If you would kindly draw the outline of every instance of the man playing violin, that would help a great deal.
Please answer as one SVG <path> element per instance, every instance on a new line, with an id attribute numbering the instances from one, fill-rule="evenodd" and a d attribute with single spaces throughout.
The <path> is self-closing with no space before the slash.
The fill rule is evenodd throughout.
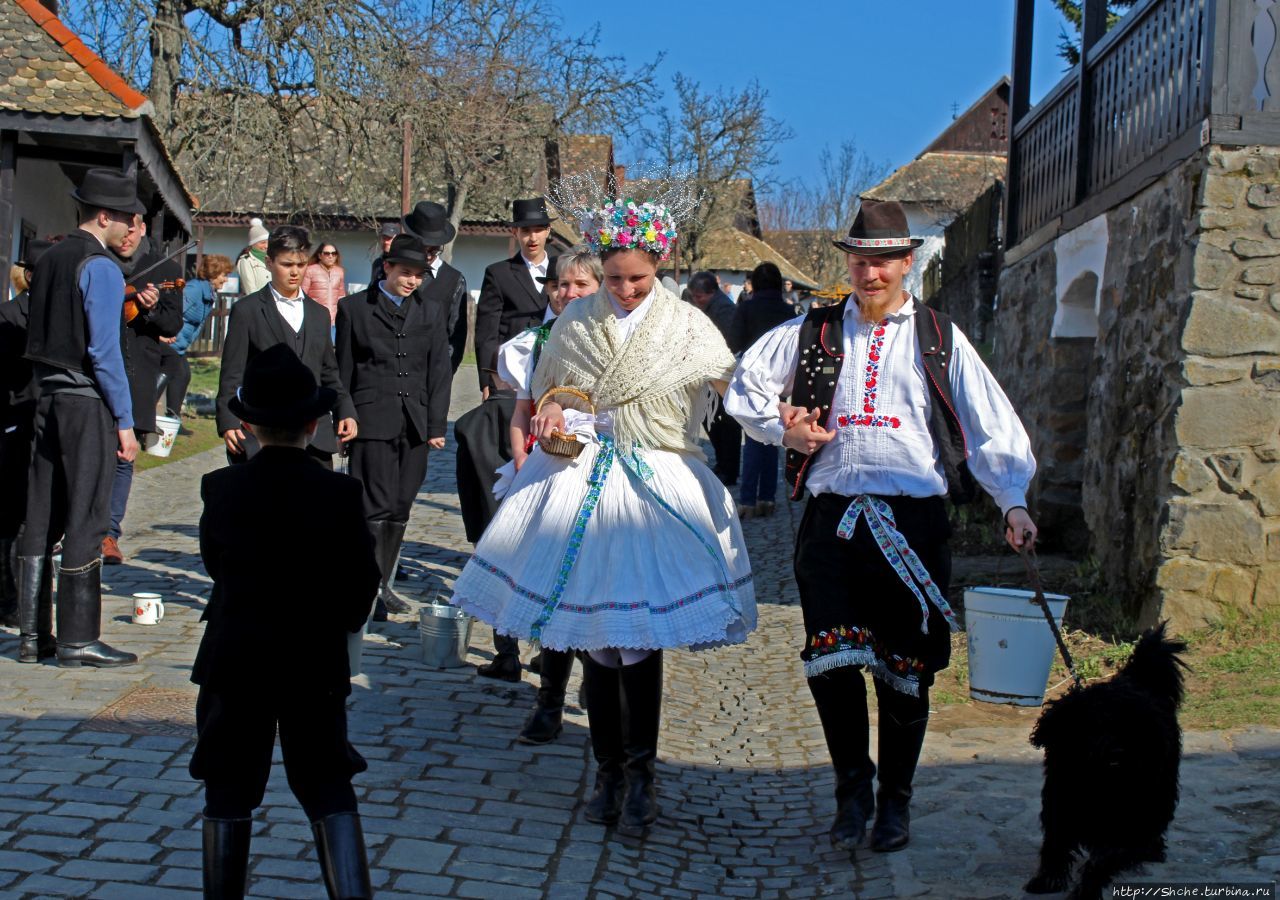
<path id="1" fill-rule="evenodd" d="M 136 177 L 108 169 L 90 169 L 72 196 L 77 201 L 79 226 L 38 261 L 31 290 L 26 358 L 32 361 L 39 392 L 26 519 L 18 544 L 20 663 L 34 663 L 54 655 L 62 667 L 121 667 L 138 662 L 135 654 L 119 651 L 101 641 L 101 544 L 108 527 L 112 469 L 115 459 L 132 461 L 139 450 L 121 344 L 125 279 L 108 249 L 128 248 L 137 237 L 138 217 L 145 211 L 137 196 Z M 51 597 L 53 570 L 50 551 L 61 537 L 62 545 L 55 644 Z"/>

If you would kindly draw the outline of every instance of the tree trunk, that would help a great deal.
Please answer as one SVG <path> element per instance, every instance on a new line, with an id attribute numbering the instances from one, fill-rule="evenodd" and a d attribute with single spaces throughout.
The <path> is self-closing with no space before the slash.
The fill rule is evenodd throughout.
<path id="1" fill-rule="evenodd" d="M 447 191 L 446 204 L 449 220 L 456 230 L 460 231 L 466 204 L 470 191 L 470 186 L 466 179 L 450 182 Z M 441 255 L 445 262 L 451 262 L 452 256 L 453 242 L 451 242 L 441 250 Z"/>
<path id="2" fill-rule="evenodd" d="M 154 107 L 153 120 L 161 133 L 166 133 L 173 128 L 175 121 L 175 107 L 181 80 L 181 65 L 186 35 L 184 20 L 184 0 L 154 0 L 154 15 L 150 29 L 151 73 L 148 95 Z"/>

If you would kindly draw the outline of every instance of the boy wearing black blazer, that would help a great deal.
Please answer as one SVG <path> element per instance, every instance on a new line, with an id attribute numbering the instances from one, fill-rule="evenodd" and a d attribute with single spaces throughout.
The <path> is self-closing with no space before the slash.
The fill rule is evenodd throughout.
<path id="1" fill-rule="evenodd" d="M 355 479 L 326 470 L 305 450 L 319 423 L 336 401 L 334 390 L 317 386 L 314 376 L 286 344 L 260 352 L 246 367 L 244 381 L 227 408 L 262 447 L 249 461 L 206 474 L 200 487 L 204 506 L 199 528 L 201 557 L 214 584 L 191 680 L 201 687 L 196 706 L 198 741 L 189 766 L 192 776 L 205 782 L 203 862 L 205 897 L 244 897 L 253 811 L 261 804 L 268 781 L 277 728 L 288 782 L 311 823 L 329 897 L 372 897 L 362 831 L 351 779 L 368 765 L 347 739 L 345 702 L 351 688 L 346 638 L 365 624 L 377 590 L 378 569 L 363 515 L 363 488 Z M 335 547 L 338 556 L 324 565 L 309 565 L 318 546 Z"/>

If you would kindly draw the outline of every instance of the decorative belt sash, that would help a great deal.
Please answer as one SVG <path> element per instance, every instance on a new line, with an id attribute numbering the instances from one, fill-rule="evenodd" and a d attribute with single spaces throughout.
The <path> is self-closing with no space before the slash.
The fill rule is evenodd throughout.
<path id="1" fill-rule="evenodd" d="M 910 548 L 905 538 L 896 528 L 896 521 L 890 505 L 880 498 L 867 495 L 859 495 L 849 504 L 837 528 L 837 536 L 848 541 L 852 539 L 859 518 L 864 517 L 878 546 L 899 577 L 918 599 L 922 614 L 921 632 L 927 634 L 929 611 L 926 596 L 944 617 L 953 633 L 960 630 L 956 616 L 916 553 Z"/>

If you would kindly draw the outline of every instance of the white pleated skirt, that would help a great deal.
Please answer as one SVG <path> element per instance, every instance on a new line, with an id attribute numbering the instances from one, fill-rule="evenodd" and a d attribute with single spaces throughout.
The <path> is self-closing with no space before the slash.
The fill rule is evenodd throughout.
<path id="1" fill-rule="evenodd" d="M 746 548 L 731 496 L 702 461 L 671 451 L 638 450 L 623 456 L 606 436 L 590 443 L 575 460 L 558 457 L 536 448 L 519 472 L 455 585 L 452 602 L 507 635 L 535 640 L 555 650 L 619 648 L 648 649 L 683 647 L 702 649 L 744 641 L 757 623 L 753 583 Z"/>

